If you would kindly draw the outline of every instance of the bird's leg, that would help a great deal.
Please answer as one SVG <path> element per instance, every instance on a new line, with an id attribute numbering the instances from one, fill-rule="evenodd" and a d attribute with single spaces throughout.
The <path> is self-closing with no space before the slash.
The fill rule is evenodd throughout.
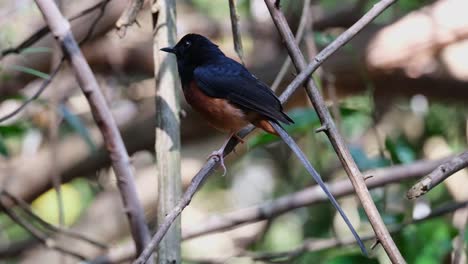
<path id="1" fill-rule="evenodd" d="M 218 158 L 221 166 L 223 169 L 223 175 L 224 177 L 227 171 L 226 167 L 224 163 L 224 155 L 223 157 L 224 151 L 231 137 L 235 137 L 238 139 L 240 139 L 236 134 L 235 132 L 232 132 L 227 139 L 226 139 L 221 148 L 213 152 L 209 155 L 208 159 L 214 157 Z"/>

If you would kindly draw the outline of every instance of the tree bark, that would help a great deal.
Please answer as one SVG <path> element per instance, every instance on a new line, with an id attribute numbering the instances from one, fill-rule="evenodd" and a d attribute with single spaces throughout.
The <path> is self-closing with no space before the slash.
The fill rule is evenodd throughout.
<path id="1" fill-rule="evenodd" d="M 176 0 L 154 0 L 152 8 L 153 24 L 155 33 L 153 39 L 153 52 L 155 69 L 156 89 L 156 137 L 155 144 L 156 160 L 158 184 L 157 223 L 160 224 L 168 213 L 174 208 L 181 195 L 180 138 L 180 109 L 179 100 L 180 84 L 177 71 L 175 58 L 171 54 L 160 52 L 161 48 L 175 45 L 176 41 Z M 157 258 L 158 263 L 163 264 L 172 263 L 176 264 L 181 263 L 180 246 L 181 241 L 180 220 L 179 218 L 170 229 L 160 245 L 158 249 Z"/>

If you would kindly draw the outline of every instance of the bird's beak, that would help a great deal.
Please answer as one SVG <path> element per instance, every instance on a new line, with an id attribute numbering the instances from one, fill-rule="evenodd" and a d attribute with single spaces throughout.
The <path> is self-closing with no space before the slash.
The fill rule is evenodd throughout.
<path id="1" fill-rule="evenodd" d="M 162 48 L 159 50 L 166 52 L 175 54 L 175 49 L 170 47 L 164 47 L 166 48 Z"/>

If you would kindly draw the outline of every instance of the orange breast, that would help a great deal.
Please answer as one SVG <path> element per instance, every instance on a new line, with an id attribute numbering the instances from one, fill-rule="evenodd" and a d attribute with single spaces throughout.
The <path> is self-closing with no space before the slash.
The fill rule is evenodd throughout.
<path id="1" fill-rule="evenodd" d="M 243 111 L 231 104 L 226 99 L 215 98 L 208 96 L 200 90 L 194 81 L 189 84 L 189 86 L 184 88 L 184 95 L 188 103 L 198 112 L 214 127 L 219 130 L 229 132 L 236 132 L 246 125 L 250 123 L 247 119 L 246 115 Z"/>

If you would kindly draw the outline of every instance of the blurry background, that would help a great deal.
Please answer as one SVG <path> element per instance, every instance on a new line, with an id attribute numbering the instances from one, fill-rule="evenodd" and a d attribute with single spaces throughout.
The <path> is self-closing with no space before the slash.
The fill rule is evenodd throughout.
<path id="1" fill-rule="evenodd" d="M 404 164 L 402 181 L 372 190 L 372 195 L 386 223 L 400 230 L 392 236 L 408 263 L 449 263 L 456 235 L 468 240 L 465 217 L 450 213 L 415 224 L 406 225 L 411 219 L 424 217 L 438 208 L 444 209 L 447 204 L 468 199 L 468 174 L 463 170 L 416 202 L 405 199 L 406 192 L 416 178 L 432 170 L 438 163 L 432 163 L 412 176 L 411 165 L 419 160 L 430 160 L 448 157 L 467 149 L 468 132 L 468 0 L 399 0 L 325 63 L 314 76 L 355 159 L 362 171 Z M 50 223 L 66 226 L 111 247 L 107 251 L 53 232 L 54 243 L 66 246 L 97 262 L 105 255 L 121 262 L 131 257 L 132 246 L 127 223 L 115 185 L 115 179 L 99 132 L 91 116 L 88 105 L 69 68 L 65 66 L 42 95 L 17 115 L 0 124 L 0 186 L 13 195 L 30 203 L 34 211 Z M 122 132 L 136 172 L 139 195 L 151 224 L 156 213 L 155 203 L 157 192 L 154 158 L 154 91 L 151 20 L 148 2 L 138 18 L 138 24 L 128 28 L 125 37 L 120 37 L 113 27 L 128 1 L 111 0 L 82 49 L 97 78 Z M 329 203 L 316 203 L 230 230 L 188 239 L 182 244 L 184 263 L 267 263 L 278 260 L 288 263 L 389 263 L 385 254 L 378 245 L 369 259 L 364 258 L 354 245 L 342 247 L 337 241 L 349 239 L 351 235 Z M 274 137 L 256 132 L 227 160 L 228 174 L 221 178 L 221 170 L 211 176 L 182 215 L 183 236 L 194 236 L 198 230 L 223 219 L 220 215 L 242 216 L 246 208 L 296 192 L 314 184 L 287 148 Z M 376 1 L 300 0 L 280 2 L 294 33 L 305 16 L 301 45 L 309 60 L 364 14 Z M 44 79 L 58 62 L 61 53 L 49 35 L 20 53 L 2 57 L 0 69 L 0 116 L 6 115 L 35 93 Z M 288 55 L 262 0 L 238 0 L 245 65 L 268 85 L 273 83 Z M 327 182 L 348 180 L 325 134 L 313 132 L 321 125 L 303 91 L 299 90 L 286 107 L 295 124 L 287 127 Z M 228 1 L 177 0 L 177 29 L 179 38 L 190 32 L 202 34 L 215 41 L 228 56 L 238 59 L 233 47 Z M 0 263 L 73 263 L 77 261 L 47 248 L 5 214 L 0 213 Z M 189 108 L 181 96 L 184 111 L 182 115 L 182 176 L 185 187 L 214 149 L 218 148 L 225 136 L 212 129 Z M 16 46 L 44 25 L 42 18 L 32 0 L 0 0 L 0 50 Z M 358 201 L 351 195 L 339 200 L 362 235 L 371 234 L 372 230 Z M 98 13 L 99 9 L 73 21 L 73 30 L 78 41 L 84 39 Z M 91 0 L 76 1 L 60 0 L 63 13 L 69 17 L 101 1 Z M 291 66 L 275 86 L 280 93 L 294 77 L 295 72 Z M 63 210 L 61 215 L 52 182 L 60 177 L 64 184 L 60 187 Z M 279 257 L 262 254 L 295 250 Z M 26 221 L 36 223 L 23 214 Z"/>

